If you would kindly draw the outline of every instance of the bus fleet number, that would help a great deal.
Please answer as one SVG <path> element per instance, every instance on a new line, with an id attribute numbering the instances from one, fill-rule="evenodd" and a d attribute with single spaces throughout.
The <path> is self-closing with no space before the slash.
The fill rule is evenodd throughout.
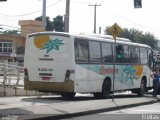
<path id="1" fill-rule="evenodd" d="M 38 68 L 38 71 L 53 71 L 53 69 L 49 68 Z"/>

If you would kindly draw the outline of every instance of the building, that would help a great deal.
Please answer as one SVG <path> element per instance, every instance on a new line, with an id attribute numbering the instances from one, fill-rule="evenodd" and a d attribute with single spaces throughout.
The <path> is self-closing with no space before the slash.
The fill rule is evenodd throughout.
<path id="1" fill-rule="evenodd" d="M 20 36 L 22 36 L 26 38 L 27 35 L 31 33 L 43 31 L 42 24 L 42 22 L 41 21 L 31 20 L 22 20 L 20 21 L 19 22 L 20 27 L 21 25 L 21 29 Z"/>
<path id="2" fill-rule="evenodd" d="M 21 36 L 5 35 L 0 35 L 0 62 L 6 62 L 4 61 L 9 62 L 14 62 L 15 59 L 20 60 L 19 63 L 20 61 L 23 62 L 23 55 L 20 55 L 16 54 L 17 48 L 22 47 L 26 46 L 25 45 L 25 38 Z"/>
<path id="3" fill-rule="evenodd" d="M 23 49 L 25 49 L 25 41 L 28 34 L 36 32 L 43 31 L 42 27 L 42 23 L 41 21 L 29 20 L 23 20 L 19 21 L 19 24 L 21 28 L 20 35 L 0 35 L 0 62 L 15 62 L 22 63 L 23 65 L 24 55 Z"/>

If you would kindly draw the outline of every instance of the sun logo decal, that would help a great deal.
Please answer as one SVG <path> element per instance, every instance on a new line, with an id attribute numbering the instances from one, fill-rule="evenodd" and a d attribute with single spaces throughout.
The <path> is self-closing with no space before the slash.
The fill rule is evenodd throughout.
<path id="1" fill-rule="evenodd" d="M 48 38 L 50 37 L 47 35 L 43 35 L 45 36 L 36 36 L 34 40 L 34 42 L 35 46 L 41 50 L 46 49 L 46 51 L 47 49 L 46 54 L 53 50 L 53 49 L 58 50 L 60 49 L 58 48 L 62 45 L 64 45 L 63 40 L 61 40 L 57 38 L 53 39 L 53 40 Z"/>

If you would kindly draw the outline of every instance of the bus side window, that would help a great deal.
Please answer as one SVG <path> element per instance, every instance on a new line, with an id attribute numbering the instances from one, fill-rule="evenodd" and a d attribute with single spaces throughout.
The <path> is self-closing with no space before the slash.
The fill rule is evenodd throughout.
<path id="1" fill-rule="evenodd" d="M 147 49 L 145 48 L 140 48 L 140 52 L 141 64 L 147 64 Z"/>
<path id="2" fill-rule="evenodd" d="M 123 56 L 124 58 L 123 59 L 124 63 L 130 63 L 130 56 L 131 58 L 130 51 L 130 47 L 126 45 L 123 46 L 124 50 L 124 55 Z"/>
<path id="3" fill-rule="evenodd" d="M 123 49 L 123 45 L 116 45 L 116 62 L 118 63 L 122 63 L 123 61 L 123 56 L 124 52 Z"/>
<path id="4" fill-rule="evenodd" d="M 112 63 L 113 61 L 113 55 L 112 48 L 112 44 L 108 43 L 103 43 L 101 44 L 102 50 L 102 59 L 104 63 Z"/>
<path id="5" fill-rule="evenodd" d="M 76 62 L 84 63 L 88 63 L 88 41 L 84 40 L 76 40 L 75 43 L 75 56 Z"/>
<path id="6" fill-rule="evenodd" d="M 101 63 L 101 55 L 100 42 L 90 41 L 89 42 L 89 48 L 90 62 L 93 63 Z"/>
<path id="7" fill-rule="evenodd" d="M 140 63 L 140 57 L 139 48 L 137 47 L 131 47 L 131 63 Z"/>

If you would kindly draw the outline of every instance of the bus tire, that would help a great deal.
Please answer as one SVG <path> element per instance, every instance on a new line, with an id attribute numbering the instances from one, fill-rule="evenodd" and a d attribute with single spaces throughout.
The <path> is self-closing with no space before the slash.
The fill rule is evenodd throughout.
<path id="1" fill-rule="evenodd" d="M 109 98 L 111 90 L 111 84 L 110 80 L 106 79 L 103 83 L 102 90 L 102 92 L 93 93 L 94 97 L 100 99 L 101 98 L 105 99 Z"/>
<path id="2" fill-rule="evenodd" d="M 74 92 L 72 93 L 61 93 L 60 95 L 64 98 L 71 98 L 75 97 L 76 92 L 75 94 Z"/>
<path id="3" fill-rule="evenodd" d="M 107 79 L 107 80 L 104 81 L 102 89 L 102 98 L 107 99 L 105 98 L 109 98 L 111 91 L 111 81 Z"/>
<path id="4" fill-rule="evenodd" d="M 158 95 L 160 95 L 160 85 L 158 85 L 157 92 Z"/>
<path id="5" fill-rule="evenodd" d="M 139 96 L 143 96 L 146 90 L 146 81 L 147 80 L 143 79 L 141 81 L 140 87 L 137 91 L 137 95 Z"/>

